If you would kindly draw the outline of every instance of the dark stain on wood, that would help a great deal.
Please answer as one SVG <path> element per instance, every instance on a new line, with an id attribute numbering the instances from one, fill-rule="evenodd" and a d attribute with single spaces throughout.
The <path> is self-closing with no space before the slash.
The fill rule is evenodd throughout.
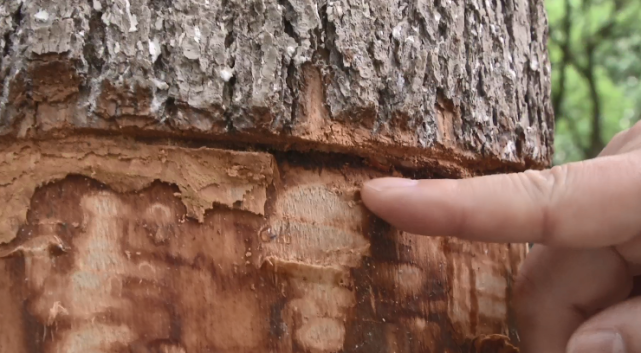
<path id="1" fill-rule="evenodd" d="M 479 295 L 505 301 L 498 292 L 476 293 L 474 261 L 469 260 L 481 248 L 453 240 L 423 237 L 400 232 L 363 210 L 355 193 L 364 173 L 346 168 L 299 169 L 294 163 L 280 163 L 280 175 L 269 188 L 265 217 L 241 210 L 219 206 L 207 212 L 202 224 L 188 217 L 175 187 L 158 182 L 140 192 L 118 193 L 88 177 L 74 176 L 39 188 L 33 196 L 27 219 L 14 242 L 0 247 L 5 252 L 23 245 L 25 249 L 1 260 L 6 269 L 0 276 L 9 276 L 12 285 L 11 302 L 24 304 L 21 329 L 25 341 L 16 345 L 15 353 L 81 352 L 93 349 L 117 353 L 253 352 L 260 348 L 280 352 L 397 352 L 467 352 L 472 338 L 483 331 L 503 332 L 506 317 L 479 315 Z M 455 304 L 465 309 L 466 301 L 454 295 L 458 288 L 468 287 L 472 310 L 467 317 L 452 316 Z M 306 214 L 307 202 L 318 202 L 316 213 Z M 324 262 L 346 247 L 347 251 L 333 263 Z M 463 278 L 454 265 L 467 269 L 469 276 Z M 504 245 L 490 248 L 497 253 L 505 253 Z M 37 241 L 42 241 L 47 250 L 40 252 Z M 500 265 L 505 260 L 482 258 Z M 506 271 L 492 275 L 504 280 Z M 0 328 L 13 324 L 0 320 Z M 269 228 L 270 238 L 260 235 Z M 335 204 L 322 204 L 324 198 Z M 313 222 L 304 217 L 318 217 Z"/>

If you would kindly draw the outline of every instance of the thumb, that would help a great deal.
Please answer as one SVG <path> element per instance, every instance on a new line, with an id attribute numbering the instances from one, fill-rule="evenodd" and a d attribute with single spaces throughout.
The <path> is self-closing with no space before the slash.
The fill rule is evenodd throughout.
<path id="1" fill-rule="evenodd" d="M 641 352 L 641 332 L 639 329 L 641 326 L 641 297 L 636 297 L 607 309 L 596 315 L 584 323 L 573 335 L 569 342 L 567 349 L 567 353 L 624 353 Z"/>

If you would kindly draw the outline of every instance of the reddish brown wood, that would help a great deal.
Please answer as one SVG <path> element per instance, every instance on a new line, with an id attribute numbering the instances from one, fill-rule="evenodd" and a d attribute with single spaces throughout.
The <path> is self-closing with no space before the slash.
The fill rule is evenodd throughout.
<path id="1" fill-rule="evenodd" d="M 514 336 L 509 303 L 514 275 L 525 251 L 524 246 L 477 244 L 443 238 L 424 237 L 398 232 L 370 215 L 362 206 L 357 195 L 361 182 L 382 174 L 356 163 L 308 162 L 289 156 L 207 149 L 193 150 L 170 146 L 142 145 L 120 139 L 76 139 L 10 145 L 1 164 L 0 178 L 3 219 L 21 209 L 27 212 L 15 236 L 3 232 L 0 265 L 0 347 L 5 351 L 22 352 L 256 352 L 464 352 L 481 347 L 495 347 L 471 341 L 483 335 L 501 334 Z M 27 205 L 20 202 L 20 191 L 29 196 Z M 43 175 L 59 180 L 42 180 Z"/>

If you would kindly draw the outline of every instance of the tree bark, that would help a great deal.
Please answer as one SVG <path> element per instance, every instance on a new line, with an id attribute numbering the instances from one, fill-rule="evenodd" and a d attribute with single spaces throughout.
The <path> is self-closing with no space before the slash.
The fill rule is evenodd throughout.
<path id="1" fill-rule="evenodd" d="M 542 0 L 333 1 L 319 0 L 112 0 L 5 1 L 0 5 L 1 88 L 0 135 L 0 350 L 4 352 L 190 353 L 195 352 L 514 352 L 518 343 L 511 304 L 514 279 L 527 250 L 525 245 L 473 243 L 440 237 L 423 237 L 398 231 L 367 213 L 357 193 L 364 180 L 384 176 L 460 178 L 503 171 L 518 171 L 550 165 L 554 119 L 550 105 L 550 69 L 546 50 L 547 26 Z"/>

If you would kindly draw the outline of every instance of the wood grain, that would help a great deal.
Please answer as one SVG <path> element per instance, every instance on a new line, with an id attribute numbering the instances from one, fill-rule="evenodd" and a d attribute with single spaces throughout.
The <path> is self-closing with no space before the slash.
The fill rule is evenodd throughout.
<path id="1" fill-rule="evenodd" d="M 211 159 L 165 160 L 184 169 L 192 160 L 203 173 L 229 171 L 242 160 L 275 161 L 268 178 L 250 178 L 246 172 L 240 180 L 266 190 L 266 197 L 252 208 L 244 202 L 212 203 L 200 217 L 190 215 L 182 195 L 190 191 L 170 182 L 171 173 L 158 173 L 155 180 L 138 188 L 114 188 L 77 168 L 82 162 L 59 163 L 65 152 L 40 153 L 36 167 L 57 164 L 61 176 L 67 169 L 75 174 L 41 184 L 30 197 L 27 215 L 15 237 L 0 248 L 0 349 L 17 353 L 141 352 L 386 352 L 471 352 L 477 347 L 471 340 L 484 335 L 501 334 L 514 337 L 509 301 L 516 270 L 525 253 L 524 246 L 477 244 L 437 237 L 423 237 L 399 232 L 370 215 L 359 202 L 358 189 L 362 182 L 380 173 L 356 164 L 305 166 L 295 160 L 257 153 L 200 150 Z M 222 195 L 228 188 L 222 181 L 219 187 L 208 187 L 207 194 Z M 102 158 L 127 161 L 124 149 Z M 138 155 L 146 155 L 143 149 L 169 150 L 167 146 L 139 146 Z M 90 141 L 97 152 L 111 143 Z"/>

